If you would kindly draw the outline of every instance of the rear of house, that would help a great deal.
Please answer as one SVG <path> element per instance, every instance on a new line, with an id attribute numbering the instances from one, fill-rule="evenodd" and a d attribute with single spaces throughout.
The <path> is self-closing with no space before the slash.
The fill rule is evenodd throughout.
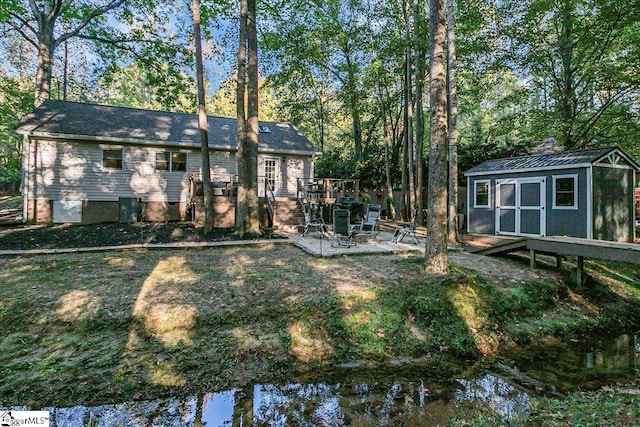
<path id="1" fill-rule="evenodd" d="M 614 147 L 609 147 L 502 159 L 489 160 L 465 172 L 467 179 L 467 230 L 471 233 L 518 236 L 545 236 L 558 235 L 623 242 L 633 241 L 635 235 L 634 206 L 635 177 L 640 167 L 622 151 Z"/>
<path id="2" fill-rule="evenodd" d="M 202 163 L 197 116 L 193 115 L 59 101 L 47 101 L 19 123 L 16 131 L 23 136 L 23 175 L 24 217 L 29 222 L 75 222 L 86 223 L 122 220 L 133 212 L 145 220 L 156 221 L 185 219 L 190 207 L 190 182 L 201 179 Z M 278 198 L 296 197 L 297 179 L 311 179 L 313 175 L 313 157 L 318 154 L 312 144 L 291 125 L 279 123 L 261 123 L 259 154 L 259 190 L 262 197 L 267 182 L 273 187 Z M 234 119 L 209 117 L 209 151 L 212 181 L 231 190 L 237 184 L 236 123 Z M 217 227 L 233 227 L 235 203 L 232 190 L 216 200 Z"/>

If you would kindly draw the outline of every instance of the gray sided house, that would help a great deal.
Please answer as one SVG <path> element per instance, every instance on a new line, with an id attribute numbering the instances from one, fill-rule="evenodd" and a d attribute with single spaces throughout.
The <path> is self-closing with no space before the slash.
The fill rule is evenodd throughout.
<path id="1" fill-rule="evenodd" d="M 636 173 L 640 170 L 640 166 L 618 148 L 610 147 L 491 160 L 487 161 L 465 172 L 467 179 L 467 232 L 494 235 L 525 236 L 566 236 L 622 242 L 632 242 L 635 235 L 634 210 L 634 193 Z"/>
<path id="2" fill-rule="evenodd" d="M 142 202 L 145 220 L 161 221 L 185 218 L 189 203 L 190 179 L 201 180 L 202 168 L 198 120 L 196 115 L 60 101 L 46 101 L 20 122 L 15 131 L 23 136 L 23 174 L 24 218 L 29 222 L 79 222 L 83 223 L 117 221 L 124 202 Z M 259 182 L 260 196 L 264 196 L 265 181 L 274 186 L 276 198 L 294 198 L 297 194 L 297 179 L 313 179 L 313 158 L 319 153 L 306 137 L 289 124 L 261 122 L 259 138 Z M 208 117 L 208 139 L 212 181 L 231 188 L 237 180 L 237 125 L 235 119 Z M 233 226 L 233 206 L 225 211 L 227 219 L 216 226 Z M 233 204 L 226 198 L 226 205 Z"/>

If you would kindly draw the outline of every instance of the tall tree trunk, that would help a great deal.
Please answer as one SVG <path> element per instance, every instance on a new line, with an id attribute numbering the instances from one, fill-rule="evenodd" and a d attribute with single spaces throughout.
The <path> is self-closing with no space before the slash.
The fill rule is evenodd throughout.
<path id="1" fill-rule="evenodd" d="M 112 0 L 100 6 L 94 7 L 90 5 L 84 11 L 84 17 L 73 28 L 69 28 L 67 32 L 56 38 L 54 31 L 55 24 L 61 17 L 64 12 L 69 10 L 71 2 L 56 0 L 58 1 L 38 2 L 34 1 L 24 2 L 28 7 L 36 23 L 33 27 L 27 25 L 19 31 L 20 35 L 37 49 L 37 67 L 35 83 L 35 98 L 34 103 L 36 107 L 40 105 L 51 97 L 51 89 L 54 55 L 55 48 L 68 39 L 79 35 L 82 30 L 93 21 L 109 12 L 121 6 L 127 0 Z M 18 18 L 21 23 L 25 23 L 24 19 Z"/>
<path id="2" fill-rule="evenodd" d="M 459 240 L 458 231 L 457 210 L 458 200 L 457 196 L 458 188 L 458 166 L 457 143 L 457 98 L 456 75 L 457 63 L 455 45 L 455 0 L 447 0 L 447 35 L 448 71 L 448 97 L 449 101 L 448 105 L 449 109 L 448 121 L 449 141 L 449 189 L 448 194 L 449 212 L 448 243 L 455 246 Z"/>
<path id="3" fill-rule="evenodd" d="M 425 73 L 423 63 L 424 58 L 423 41 L 420 36 L 421 12 L 421 0 L 414 0 L 413 6 L 414 10 L 414 39 L 415 61 L 415 75 L 416 85 L 415 108 L 415 163 L 416 185 L 416 195 L 415 204 L 419 222 L 423 223 L 424 219 L 423 208 L 424 204 L 423 199 L 423 157 L 424 135 L 425 125 L 424 121 L 423 98 Z"/>
<path id="4" fill-rule="evenodd" d="M 247 0 L 240 0 L 240 24 L 239 45 L 237 57 L 237 81 L 236 98 L 237 120 L 237 148 L 238 186 L 237 195 L 236 218 L 236 227 L 239 234 L 243 234 L 245 219 L 248 213 L 246 189 L 244 185 L 245 177 L 247 174 L 244 160 L 246 156 L 245 152 L 246 130 L 246 111 L 245 104 L 247 69 L 247 19 L 248 9 Z"/>
<path id="5" fill-rule="evenodd" d="M 403 118 L 402 143 L 402 160 L 401 164 L 402 168 L 401 183 L 401 203 L 400 205 L 402 220 L 406 222 L 410 218 L 408 210 L 409 201 L 408 186 L 408 182 L 410 178 L 408 172 L 408 154 L 406 132 L 406 106 L 404 107 Z"/>
<path id="6" fill-rule="evenodd" d="M 318 115 L 319 119 L 318 127 L 320 150 L 320 152 L 324 152 L 325 126 L 325 122 L 324 101 L 321 95 L 316 91 L 316 95 L 318 98 L 316 102 L 316 111 Z"/>
<path id="7" fill-rule="evenodd" d="M 69 63 L 69 57 L 68 40 L 65 40 L 64 45 L 64 49 L 63 72 L 63 86 L 62 99 L 66 101 L 68 93 L 68 85 Z"/>
<path id="8" fill-rule="evenodd" d="M 258 152 L 258 86 L 257 35 L 255 17 L 255 0 L 240 0 L 240 40 L 238 54 L 237 99 L 238 149 L 237 157 L 238 165 L 238 187 L 236 217 L 236 225 L 239 236 L 260 235 L 259 220 L 258 181 L 257 176 L 258 166 L 257 162 Z M 248 103 L 245 111 L 245 94 L 248 87 Z"/>
<path id="9" fill-rule="evenodd" d="M 430 144 L 428 197 L 429 201 L 428 228 L 425 256 L 426 262 L 426 272 L 433 274 L 446 274 L 449 270 L 449 259 L 447 246 L 447 118 L 446 77 L 445 54 L 445 33 L 446 33 L 444 0 L 430 0 Z"/>
<path id="10" fill-rule="evenodd" d="M 360 158 L 362 155 L 362 127 L 360 115 L 359 102 L 357 91 L 357 86 L 356 77 L 354 71 L 354 66 L 352 62 L 350 50 L 347 43 L 344 47 L 344 51 L 348 73 L 347 89 L 349 93 L 349 106 L 352 119 L 355 158 Z"/>
<path id="11" fill-rule="evenodd" d="M 385 183 L 386 199 L 385 206 L 387 210 L 387 217 L 390 219 L 395 219 L 396 214 L 395 209 L 395 202 L 393 194 L 393 186 L 391 176 L 391 160 L 390 145 L 393 137 L 392 120 L 385 102 L 381 87 L 377 85 L 380 104 L 383 120 L 384 154 L 385 166 Z"/>
<path id="12" fill-rule="evenodd" d="M 36 107 L 40 105 L 46 100 L 51 99 L 51 87 L 53 63 L 53 54 L 55 45 L 53 35 L 53 27 L 49 30 L 47 27 L 39 36 L 37 62 L 37 68 L 35 86 L 35 99 L 34 103 Z"/>
<path id="13" fill-rule="evenodd" d="M 203 63 L 201 41 L 200 16 L 200 0 L 192 0 L 192 10 L 194 26 L 194 36 L 196 64 L 197 84 L 198 112 L 201 146 L 202 168 L 202 179 L 204 196 L 204 233 L 207 234 L 212 231 L 213 225 L 212 193 L 211 185 L 210 166 L 208 140 L 208 125 L 206 113 L 205 94 L 203 70 Z"/>
<path id="14" fill-rule="evenodd" d="M 560 96 L 561 102 L 560 106 L 562 121 L 562 144 L 566 150 L 570 149 L 577 148 L 573 136 L 573 127 L 575 116 L 575 100 L 576 98 L 573 78 L 573 52 L 574 48 L 572 14 L 572 9 L 571 0 L 563 0 L 560 19 L 561 23 L 561 32 L 559 43 L 559 47 L 562 65 L 562 92 Z"/>
<path id="15" fill-rule="evenodd" d="M 258 194 L 258 158 L 259 130 L 258 107 L 259 103 L 258 94 L 259 81 L 258 70 L 258 52 L 256 10 L 256 0 L 248 0 L 247 33 L 248 59 L 247 75 L 248 81 L 248 107 L 247 128 L 247 143 L 245 147 L 246 178 L 248 215 L 245 221 L 244 233 L 251 235 L 260 235 L 259 203 Z"/>
<path id="16" fill-rule="evenodd" d="M 412 219 L 414 214 L 413 210 L 415 206 L 416 195 L 415 190 L 414 147 L 413 138 L 413 101 L 412 97 L 413 81 L 411 71 L 411 66 L 412 62 L 411 55 L 411 36 L 410 32 L 411 20 L 409 10 L 410 6 L 408 0 L 405 0 L 404 5 L 405 37 L 405 90 L 404 94 L 405 112 L 405 144 L 407 176 L 408 192 L 405 209 L 408 219 Z"/>

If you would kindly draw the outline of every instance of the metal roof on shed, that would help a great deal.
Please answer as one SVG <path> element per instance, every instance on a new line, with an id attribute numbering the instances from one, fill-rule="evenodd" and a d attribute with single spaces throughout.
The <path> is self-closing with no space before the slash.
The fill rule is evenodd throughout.
<path id="1" fill-rule="evenodd" d="M 601 148 L 567 151 L 554 153 L 533 155 L 488 160 L 472 168 L 465 172 L 465 176 L 483 175 L 505 173 L 523 172 L 530 171 L 586 167 L 591 165 L 613 152 L 616 151 L 627 160 L 632 168 L 638 170 L 640 167 L 632 160 L 616 147 L 606 147 Z"/>
<path id="2" fill-rule="evenodd" d="M 74 102 L 48 100 L 24 118 L 15 129 L 17 133 L 45 137 L 119 143 L 170 145 L 185 147 L 200 147 L 200 135 L 197 115 Z M 259 134 L 259 150 L 277 153 L 320 154 L 307 138 L 289 123 L 260 122 L 261 127 L 267 126 L 269 132 Z M 208 116 L 208 141 L 210 149 L 235 150 L 237 145 L 237 119 Z"/>

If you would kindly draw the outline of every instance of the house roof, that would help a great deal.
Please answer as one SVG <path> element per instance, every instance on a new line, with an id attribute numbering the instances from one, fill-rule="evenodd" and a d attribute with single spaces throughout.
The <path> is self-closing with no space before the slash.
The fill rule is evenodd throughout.
<path id="1" fill-rule="evenodd" d="M 200 136 L 197 115 L 73 102 L 48 100 L 36 108 L 19 123 L 15 129 L 17 133 L 35 136 L 93 141 L 111 143 L 120 143 L 166 145 L 200 148 Z M 259 132 L 259 152 L 265 152 L 311 155 L 319 153 L 310 141 L 291 124 L 270 122 L 260 122 L 260 128 L 266 126 L 270 132 Z M 237 119 L 208 116 L 208 142 L 211 149 L 237 150 Z"/>
<path id="2" fill-rule="evenodd" d="M 640 166 L 620 150 L 615 147 L 606 147 L 590 149 L 569 151 L 545 154 L 532 155 L 509 158 L 495 159 L 486 161 L 472 168 L 465 172 L 465 176 L 488 175 L 492 174 L 536 171 L 565 169 L 586 167 L 594 164 L 605 158 L 615 152 L 619 155 L 627 162 L 629 166 L 637 171 L 640 170 Z"/>

